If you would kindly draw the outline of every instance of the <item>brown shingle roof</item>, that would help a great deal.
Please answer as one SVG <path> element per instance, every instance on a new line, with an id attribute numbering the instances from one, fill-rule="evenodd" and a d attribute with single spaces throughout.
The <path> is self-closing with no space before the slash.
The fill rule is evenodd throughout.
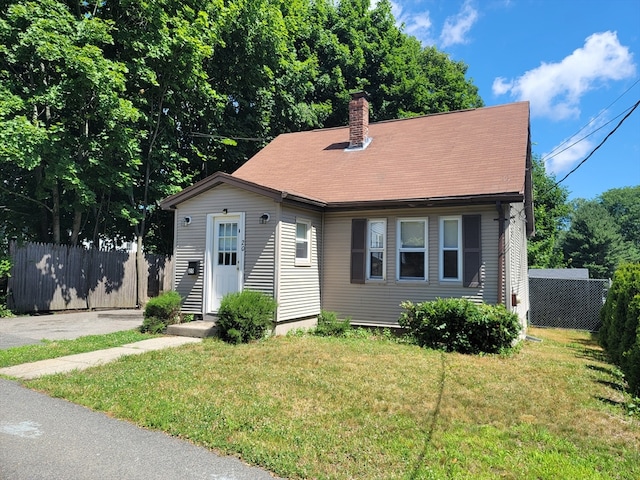
<path id="1" fill-rule="evenodd" d="M 373 140 L 365 150 L 345 152 L 349 139 L 349 128 L 344 127 L 285 134 L 279 136 L 231 175 L 236 178 L 276 190 L 323 201 L 330 205 L 344 203 L 484 196 L 507 194 L 524 195 L 526 164 L 529 147 L 529 102 L 519 102 L 505 105 L 369 124 L 369 134 Z"/>

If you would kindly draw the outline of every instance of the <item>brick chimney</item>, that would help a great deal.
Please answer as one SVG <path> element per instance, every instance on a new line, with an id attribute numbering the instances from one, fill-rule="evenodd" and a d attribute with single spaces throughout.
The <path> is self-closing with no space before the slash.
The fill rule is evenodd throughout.
<path id="1" fill-rule="evenodd" d="M 366 148 L 371 139 L 368 136 L 369 114 L 369 105 L 364 92 L 357 92 L 352 94 L 351 100 L 349 104 L 349 149 L 362 149 Z"/>

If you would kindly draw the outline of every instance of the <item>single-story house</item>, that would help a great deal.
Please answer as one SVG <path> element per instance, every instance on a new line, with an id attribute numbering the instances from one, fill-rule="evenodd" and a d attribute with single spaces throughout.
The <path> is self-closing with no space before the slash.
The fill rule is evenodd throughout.
<path id="1" fill-rule="evenodd" d="M 215 315 L 223 295 L 247 288 L 263 292 L 277 299 L 276 333 L 315 324 L 321 308 L 351 319 L 353 325 L 396 327 L 402 300 L 424 301 L 447 297 L 463 297 L 479 303 L 502 304 L 519 315 L 524 324 L 529 307 L 526 246 L 533 229 L 529 103 L 523 102 L 369 124 L 368 101 L 359 93 L 351 99 L 349 126 L 281 134 L 232 174 L 216 173 L 162 201 L 161 208 L 175 210 L 174 288 L 185 298 L 182 311 L 207 316 Z"/>

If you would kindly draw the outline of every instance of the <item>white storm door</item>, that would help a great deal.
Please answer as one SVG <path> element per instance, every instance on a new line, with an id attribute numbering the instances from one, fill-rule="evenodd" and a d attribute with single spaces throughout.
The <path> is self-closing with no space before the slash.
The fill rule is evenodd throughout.
<path id="1" fill-rule="evenodd" d="M 209 285 L 210 300 L 209 307 L 210 312 L 217 312 L 221 300 L 226 294 L 240 291 L 242 287 L 243 256 L 242 215 L 224 215 L 214 217 L 213 234 L 213 245 L 211 259 L 212 280 Z"/>

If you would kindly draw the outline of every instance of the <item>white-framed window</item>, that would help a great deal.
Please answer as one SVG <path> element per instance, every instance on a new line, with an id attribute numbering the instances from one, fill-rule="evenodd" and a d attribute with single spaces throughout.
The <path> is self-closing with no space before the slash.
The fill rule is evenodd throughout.
<path id="1" fill-rule="evenodd" d="M 440 243 L 439 276 L 441 281 L 462 281 L 462 231 L 461 216 L 448 216 L 440 218 L 440 230 L 439 228 Z"/>
<path id="2" fill-rule="evenodd" d="M 311 263 L 311 221 L 304 219 L 296 219 L 296 232 L 295 255 L 295 266 L 309 266 Z"/>
<path id="3" fill-rule="evenodd" d="M 370 219 L 367 223 L 367 279 L 372 280 L 384 280 L 386 277 L 386 219 Z"/>
<path id="4" fill-rule="evenodd" d="M 397 220 L 397 259 L 396 268 L 398 280 L 421 280 L 426 281 L 428 277 L 427 261 L 428 257 L 427 253 L 428 237 L 428 218 L 406 218 Z"/>

